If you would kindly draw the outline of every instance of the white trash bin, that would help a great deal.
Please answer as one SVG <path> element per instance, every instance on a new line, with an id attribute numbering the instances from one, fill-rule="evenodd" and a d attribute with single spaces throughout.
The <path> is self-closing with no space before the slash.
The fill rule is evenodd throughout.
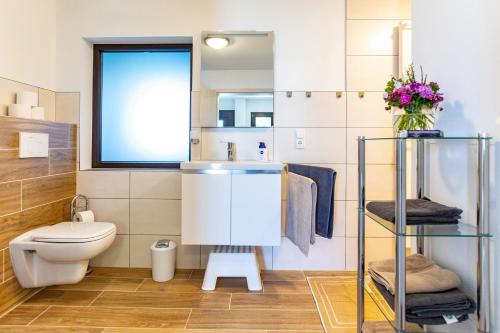
<path id="1" fill-rule="evenodd" d="M 175 271 L 176 253 L 177 244 L 170 240 L 162 239 L 164 240 L 159 240 L 152 244 L 151 248 L 152 270 L 152 276 L 154 281 L 159 282 L 165 282 L 172 279 L 174 276 Z"/>

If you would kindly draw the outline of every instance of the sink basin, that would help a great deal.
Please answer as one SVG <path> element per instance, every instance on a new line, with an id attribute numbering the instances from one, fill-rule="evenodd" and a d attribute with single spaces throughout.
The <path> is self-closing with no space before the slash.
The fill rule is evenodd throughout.
<path id="1" fill-rule="evenodd" d="M 181 163 L 181 169 L 184 170 L 260 170 L 264 171 L 269 170 L 281 170 L 284 166 L 284 164 L 278 161 L 242 161 L 194 161 Z"/>

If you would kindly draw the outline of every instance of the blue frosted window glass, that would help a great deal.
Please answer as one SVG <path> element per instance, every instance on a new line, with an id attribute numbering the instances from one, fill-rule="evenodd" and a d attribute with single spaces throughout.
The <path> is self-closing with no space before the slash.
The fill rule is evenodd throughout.
<path id="1" fill-rule="evenodd" d="M 190 146 L 189 136 L 190 124 L 191 56 L 189 51 L 171 51 L 137 52 L 102 52 L 101 105 L 101 162 L 116 163 L 124 162 L 139 163 L 173 163 L 189 160 Z"/>

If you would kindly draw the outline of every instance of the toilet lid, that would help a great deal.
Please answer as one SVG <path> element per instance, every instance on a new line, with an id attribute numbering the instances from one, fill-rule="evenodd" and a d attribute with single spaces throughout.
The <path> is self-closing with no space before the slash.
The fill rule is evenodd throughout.
<path id="1" fill-rule="evenodd" d="M 33 241 L 52 243 L 78 243 L 95 241 L 105 237 L 115 232 L 117 227 L 113 223 L 103 222 L 62 222 L 51 226 L 43 227 L 34 231 L 33 236 Z"/>

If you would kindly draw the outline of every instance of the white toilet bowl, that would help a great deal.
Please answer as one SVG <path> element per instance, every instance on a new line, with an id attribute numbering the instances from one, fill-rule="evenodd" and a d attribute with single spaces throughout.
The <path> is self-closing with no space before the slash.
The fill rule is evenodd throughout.
<path id="1" fill-rule="evenodd" d="M 116 227 L 113 223 L 101 222 L 86 223 L 82 222 L 62 222 L 55 225 L 37 228 L 23 234 L 10 241 L 9 246 L 11 259 L 14 272 L 21 286 L 27 288 L 42 287 L 52 285 L 78 283 L 85 275 L 89 260 L 103 252 L 112 244 L 116 234 Z"/>

